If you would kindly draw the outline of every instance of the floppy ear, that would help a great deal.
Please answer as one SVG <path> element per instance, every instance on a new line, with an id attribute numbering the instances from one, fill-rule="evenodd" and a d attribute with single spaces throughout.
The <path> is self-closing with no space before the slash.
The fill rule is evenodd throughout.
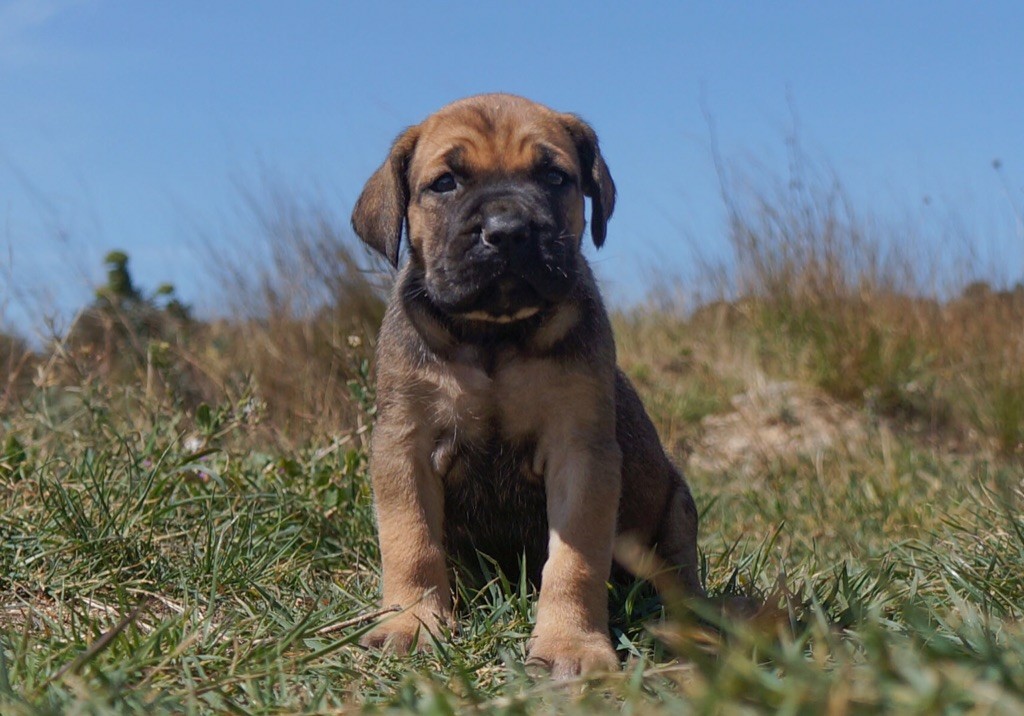
<path id="1" fill-rule="evenodd" d="M 616 190 L 608 168 L 601 155 L 596 134 L 588 124 L 575 115 L 564 115 L 566 126 L 575 143 L 583 172 L 582 187 L 585 195 L 591 198 L 591 211 L 590 232 L 595 245 L 599 248 L 603 245 L 606 234 L 607 221 L 611 217 L 614 207 Z"/>
<path id="2" fill-rule="evenodd" d="M 408 162 L 417 141 L 419 132 L 417 127 L 411 127 L 396 139 L 386 160 L 370 178 L 365 185 L 355 205 L 351 219 L 352 226 L 358 236 L 369 246 L 385 256 L 394 267 L 398 266 L 400 245 L 409 197 L 409 191 L 406 173 Z"/>

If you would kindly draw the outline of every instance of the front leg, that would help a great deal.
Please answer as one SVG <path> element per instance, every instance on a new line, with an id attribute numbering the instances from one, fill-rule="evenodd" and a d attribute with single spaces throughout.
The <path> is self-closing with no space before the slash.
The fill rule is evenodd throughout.
<path id="1" fill-rule="evenodd" d="M 429 461 L 429 446 L 411 421 L 383 421 L 376 426 L 371 447 L 371 471 L 382 560 L 383 606 L 401 606 L 405 611 L 385 621 L 362 639 L 364 645 L 404 653 L 414 648 L 425 649 L 431 644 L 427 631 L 436 635 L 441 624 L 452 622 L 452 608 L 443 541 L 443 488 Z"/>
<path id="2" fill-rule="evenodd" d="M 547 453 L 545 475 L 549 529 L 549 555 L 543 570 L 536 625 L 532 636 L 527 665 L 548 668 L 556 678 L 570 678 L 582 673 L 617 670 L 619 663 L 608 636 L 608 581 L 610 573 L 621 479 L 621 452 L 612 432 L 553 443 Z"/>

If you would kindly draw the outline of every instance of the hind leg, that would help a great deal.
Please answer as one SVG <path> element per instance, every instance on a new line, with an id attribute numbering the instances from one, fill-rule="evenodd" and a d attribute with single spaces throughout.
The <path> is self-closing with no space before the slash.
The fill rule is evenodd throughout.
<path id="1" fill-rule="evenodd" d="M 708 600 L 699 578 L 697 545 L 698 515 L 692 496 L 685 482 L 680 477 L 658 529 L 655 551 L 663 562 L 674 567 L 679 582 L 684 589 L 686 597 L 695 597 L 716 608 L 724 616 L 741 619 L 755 616 L 763 606 L 763 602 L 757 598 L 737 595 L 718 597 Z"/>
<path id="2" fill-rule="evenodd" d="M 703 597 L 704 593 L 698 574 L 697 549 L 698 514 L 694 501 L 685 480 L 666 455 L 657 433 L 634 388 L 621 371 L 616 374 L 616 437 L 622 451 L 622 490 L 618 526 L 620 535 L 632 537 L 641 549 L 654 548 L 658 561 L 672 569 L 674 578 L 662 581 L 664 588 L 682 587 L 688 596 Z M 623 566 L 632 571 L 641 557 L 635 553 Z M 651 574 L 656 587 L 662 592 L 657 575 Z"/>
<path id="3" fill-rule="evenodd" d="M 679 580 L 689 596 L 704 597 L 705 593 L 698 574 L 698 555 L 697 546 L 698 524 L 698 512 L 688 486 L 682 478 L 678 477 L 669 497 L 669 501 L 657 530 L 655 553 L 666 563 L 675 569 Z"/>

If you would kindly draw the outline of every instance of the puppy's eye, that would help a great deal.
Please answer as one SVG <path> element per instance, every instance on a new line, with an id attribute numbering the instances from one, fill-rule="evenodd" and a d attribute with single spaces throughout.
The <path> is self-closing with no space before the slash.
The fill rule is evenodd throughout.
<path id="1" fill-rule="evenodd" d="M 445 193 L 453 191 L 457 186 L 457 182 L 454 176 L 451 172 L 446 172 L 436 179 L 429 185 L 429 189 L 436 193 Z"/>
<path id="2" fill-rule="evenodd" d="M 567 174 L 562 170 L 555 168 L 550 168 L 545 171 L 544 176 L 546 182 L 554 186 L 560 186 L 569 182 L 570 180 Z"/>

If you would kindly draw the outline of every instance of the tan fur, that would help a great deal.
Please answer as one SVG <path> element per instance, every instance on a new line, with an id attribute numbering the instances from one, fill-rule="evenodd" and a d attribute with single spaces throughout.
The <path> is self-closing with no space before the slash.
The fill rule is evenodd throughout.
<path id="1" fill-rule="evenodd" d="M 507 317 L 463 315 L 465 329 L 528 319 L 538 323 L 514 345 L 460 341 L 443 319 L 415 306 L 396 289 L 382 327 L 378 350 L 378 418 L 373 437 L 371 467 L 383 562 L 383 602 L 407 610 L 381 624 L 363 643 L 403 651 L 428 644 L 427 634 L 454 622 L 446 556 L 446 532 L 459 526 L 445 523 L 445 495 L 468 488 L 464 480 L 488 478 L 466 472 L 465 447 L 497 439 L 510 446 L 530 446 L 521 473 L 522 484 L 542 484 L 546 501 L 547 555 L 541 574 L 537 620 L 530 647 L 530 660 L 561 677 L 618 666 L 607 632 L 607 590 L 616 533 L 628 533 L 678 569 L 693 593 L 702 593 L 696 574 L 696 513 L 685 484 L 666 458 L 634 391 L 616 368 L 611 329 L 586 262 L 578 288 L 558 306 L 536 318 L 533 311 Z M 577 248 L 584 229 L 584 196 L 592 198 L 591 232 L 599 245 L 614 203 L 614 188 L 591 129 L 579 119 L 510 95 L 487 95 L 452 104 L 398 138 L 387 161 L 368 183 L 352 215 L 356 232 L 395 263 L 405 222 L 413 256 L 398 283 L 420 274 L 429 279 L 445 235 L 437 229 L 450 216 L 425 190 L 454 158 L 472 176 L 506 179 L 528 175 L 540 146 L 582 179 L 567 190 L 560 209 Z M 516 514 L 494 516 L 515 521 Z"/>

